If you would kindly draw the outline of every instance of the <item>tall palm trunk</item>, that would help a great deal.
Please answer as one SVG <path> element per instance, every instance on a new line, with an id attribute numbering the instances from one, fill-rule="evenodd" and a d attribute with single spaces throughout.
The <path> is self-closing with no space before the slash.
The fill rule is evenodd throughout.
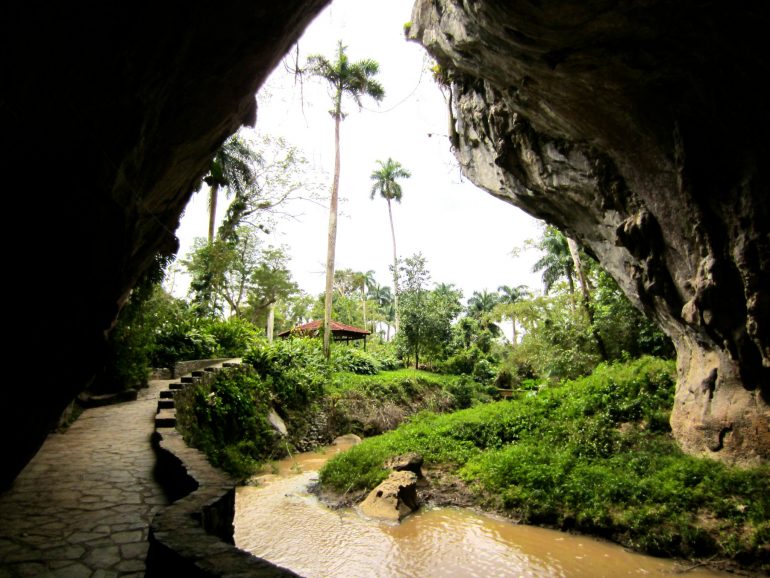
<path id="1" fill-rule="evenodd" d="M 210 187 L 209 200 L 209 217 L 208 240 L 210 244 L 214 241 L 216 213 L 219 184 L 215 184 Z"/>
<path id="2" fill-rule="evenodd" d="M 605 345 L 594 325 L 594 318 L 588 286 L 578 248 L 577 243 L 572 239 L 568 237 L 566 238 L 580 287 L 582 296 L 582 303 L 591 327 L 591 331 L 603 360 L 608 360 L 608 356 Z"/>
<path id="3" fill-rule="evenodd" d="M 397 256 L 396 243 L 391 206 L 391 200 L 387 197 L 387 201 L 392 238 L 393 250 L 393 271 L 394 293 L 395 323 L 395 332 L 398 333 L 400 325 L 400 314 L 398 304 L 398 296 L 399 292 L 398 283 L 398 275 Z"/>
<path id="4" fill-rule="evenodd" d="M 367 329 L 367 311 L 366 300 L 367 302 L 366 293 L 366 282 L 362 286 L 362 303 L 363 321 L 363 325 L 364 329 Z"/>
<path id="5" fill-rule="evenodd" d="M 335 162 L 330 204 L 329 219 L 327 252 L 325 298 L 323 345 L 324 356 L 329 360 L 331 352 L 331 333 L 333 286 L 337 225 L 338 195 L 340 172 L 340 127 L 341 113 L 334 114 L 335 122 Z"/>
<path id="6" fill-rule="evenodd" d="M 268 344 L 273 342 L 275 307 L 275 303 L 270 303 L 268 306 L 267 325 L 266 329 Z"/>

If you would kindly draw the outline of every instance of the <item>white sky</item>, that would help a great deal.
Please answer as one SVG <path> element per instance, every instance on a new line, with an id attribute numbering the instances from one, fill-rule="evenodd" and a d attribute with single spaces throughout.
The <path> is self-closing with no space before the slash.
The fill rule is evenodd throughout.
<path id="1" fill-rule="evenodd" d="M 537 255 L 531 250 L 514 259 L 510 250 L 541 234 L 538 222 L 520 210 L 489 195 L 463 178 L 451 152 L 447 135 L 447 105 L 428 70 L 429 60 L 421 46 L 404 40 L 403 24 L 411 20 L 412 0 L 335 0 L 309 27 L 299 43 L 300 65 L 311 54 L 323 54 L 333 61 L 337 40 L 341 38 L 352 61 L 370 57 L 380 63 L 379 79 L 387 94 L 379 106 L 367 98 L 360 113 L 352 101 L 342 104 L 348 114 L 341 127 L 341 197 L 335 269 L 374 270 L 376 280 L 383 285 L 393 285 L 388 267 L 392 262 L 392 246 L 385 199 L 370 200 L 371 172 L 378 168 L 376 161 L 391 157 L 413 173 L 410 179 L 402 180 L 403 201 L 393 206 L 398 253 L 403 258 L 422 251 L 434 282 L 455 283 L 468 298 L 476 290 L 496 290 L 498 286 L 524 284 L 540 289 L 540 277 L 530 271 Z M 302 89 L 283 65 L 279 65 L 260 93 L 256 133 L 283 137 L 298 148 L 318 170 L 319 178 L 330 188 L 333 163 L 333 121 L 328 112 L 332 105 L 327 87 L 316 79 L 305 78 Z M 293 276 L 303 290 L 312 294 L 323 293 L 328 209 L 305 203 L 291 211 L 302 214 L 298 220 L 284 221 L 265 240 L 268 244 L 289 246 Z M 207 191 L 193 196 L 177 231 L 180 242 L 180 258 L 189 253 L 194 237 L 207 235 Z M 173 294 L 185 296 L 188 285 L 184 275 L 177 273 L 173 282 Z M 220 193 L 219 218 L 225 213 L 226 201 Z"/>

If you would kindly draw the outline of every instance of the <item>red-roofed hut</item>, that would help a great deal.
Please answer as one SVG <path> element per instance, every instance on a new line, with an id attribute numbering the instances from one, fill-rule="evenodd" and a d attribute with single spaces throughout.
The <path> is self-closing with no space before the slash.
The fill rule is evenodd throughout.
<path id="1" fill-rule="evenodd" d="M 331 321 L 331 329 L 332 339 L 335 341 L 344 341 L 348 342 L 363 339 L 364 341 L 364 350 L 366 347 L 366 338 L 371 332 L 367 330 L 334 321 Z M 316 320 L 308 323 L 296 326 L 294 328 L 278 333 L 278 337 L 285 338 L 292 336 L 299 336 L 316 337 L 323 331 L 323 320 Z"/>

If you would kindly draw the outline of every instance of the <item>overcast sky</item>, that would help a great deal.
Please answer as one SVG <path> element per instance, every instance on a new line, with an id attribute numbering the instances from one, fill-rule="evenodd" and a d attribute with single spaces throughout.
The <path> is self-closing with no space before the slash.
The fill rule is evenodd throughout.
<path id="1" fill-rule="evenodd" d="M 462 176 L 448 144 L 446 101 L 428 71 L 430 63 L 422 46 L 404 40 L 403 24 L 411 20 L 412 0 L 335 0 L 308 28 L 299 43 L 300 64 L 311 54 L 322 54 L 333 60 L 338 39 L 342 40 L 352 61 L 370 57 L 380 63 L 379 79 L 387 94 L 379 106 L 367 99 L 361 112 L 350 100 L 342 105 L 348 114 L 341 127 L 341 198 L 336 260 L 336 269 L 373 270 L 378 283 L 391 286 L 392 249 L 386 202 L 380 197 L 370 201 L 371 174 L 377 167 L 376 161 L 393 157 L 412 173 L 412 178 L 402 181 L 403 201 L 393 206 L 398 253 L 403 258 L 422 251 L 434 282 L 455 283 L 468 298 L 475 290 L 496 290 L 499 285 L 525 284 L 540 290 L 540 278 L 530 270 L 537 257 L 531 250 L 514 259 L 511 250 L 541 233 L 539 221 L 477 188 Z M 284 65 L 279 65 L 260 93 L 256 133 L 280 136 L 301 149 L 329 190 L 333 163 L 333 120 L 328 113 L 331 105 L 329 89 L 318 80 L 306 78 L 301 87 Z M 299 219 L 281 222 L 265 242 L 289 247 L 294 278 L 303 290 L 315 294 L 323 292 L 328 208 L 305 203 L 291 208 Z M 195 237 L 207 235 L 207 201 L 205 191 L 193 196 L 177 232 L 180 242 L 180 258 L 188 253 Z M 183 275 L 175 275 L 174 293 L 184 297 L 188 285 Z M 223 215 L 226 201 L 221 196 L 219 215 Z"/>

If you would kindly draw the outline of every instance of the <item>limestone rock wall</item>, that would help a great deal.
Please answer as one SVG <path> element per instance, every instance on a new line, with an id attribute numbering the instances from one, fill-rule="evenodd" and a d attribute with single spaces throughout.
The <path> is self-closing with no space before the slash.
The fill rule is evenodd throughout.
<path id="1" fill-rule="evenodd" d="M 753 80 L 770 68 L 761 22 L 767 21 L 769 8 L 737 6 L 725 3 L 588 1 L 416 0 L 409 34 L 431 53 L 452 78 L 452 146 L 466 176 L 489 193 L 563 229 L 596 256 L 637 306 L 651 315 L 672 338 L 677 348 L 679 377 L 672 423 L 674 434 L 685 451 L 743 464 L 770 459 L 770 215 L 767 135 L 770 117 Z"/>
<path id="2" fill-rule="evenodd" d="M 34 369 L 35 379 L 5 379 L 2 388 L 4 413 L 0 434 L 3 441 L 0 489 L 9 482 L 38 447 L 68 402 L 86 386 L 100 366 L 104 338 L 134 283 L 158 252 L 170 253 L 177 247 L 174 232 L 184 206 L 219 145 L 242 124 L 256 121 L 256 90 L 314 16 L 330 0 L 308 0 L 208 2 L 150 2 L 16 2 L 3 7 L 4 32 L 0 40 L 0 117 L 7 239 L 4 264 L 9 317 L 14 319 L 7 332 L 11 355 Z"/>

